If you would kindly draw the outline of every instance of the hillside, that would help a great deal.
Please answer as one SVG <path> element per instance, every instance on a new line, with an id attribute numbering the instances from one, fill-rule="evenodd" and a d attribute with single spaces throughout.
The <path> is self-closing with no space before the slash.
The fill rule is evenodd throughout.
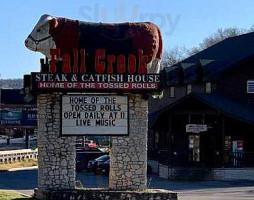
<path id="1" fill-rule="evenodd" d="M 0 79 L 0 88 L 3 89 L 19 89 L 23 87 L 23 79 Z"/>

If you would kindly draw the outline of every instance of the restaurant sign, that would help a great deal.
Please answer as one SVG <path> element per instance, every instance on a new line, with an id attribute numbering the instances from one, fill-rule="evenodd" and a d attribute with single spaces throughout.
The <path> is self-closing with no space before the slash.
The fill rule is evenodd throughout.
<path id="1" fill-rule="evenodd" d="M 63 95 L 62 98 L 61 125 L 61 129 L 62 135 L 124 135 L 128 135 L 128 97 L 125 95 L 122 96 L 118 95 L 89 95 Z"/>
<path id="2" fill-rule="evenodd" d="M 186 132 L 189 133 L 187 132 L 198 133 L 207 131 L 207 125 L 199 124 L 187 124 L 186 127 Z"/>
<path id="3" fill-rule="evenodd" d="M 161 90 L 160 81 L 160 74 L 147 70 L 148 62 L 148 56 L 143 54 L 143 50 L 139 50 L 139 55 L 132 54 L 126 55 L 122 54 L 118 55 L 112 54 L 106 55 L 106 49 L 96 49 L 94 55 L 87 58 L 86 57 L 85 49 L 81 49 L 79 54 L 77 49 L 73 49 L 73 55 L 65 54 L 61 57 L 60 49 L 50 49 L 51 58 L 47 73 L 32 73 L 32 90 L 36 92 L 43 92 L 54 91 L 58 92 L 71 91 L 87 91 L 94 92 L 102 91 L 117 92 L 121 90 L 125 92 L 134 91 L 141 93 Z M 154 65 L 150 63 L 149 66 Z M 90 60 L 89 62 L 85 60 Z"/>
<path id="4" fill-rule="evenodd" d="M 159 82 L 160 82 L 160 74 L 66 74 L 68 73 L 62 74 L 57 74 L 49 73 L 51 74 L 37 73 L 32 73 L 33 87 L 33 91 L 78 91 L 105 91 L 106 90 L 111 92 L 114 91 L 118 91 L 122 90 L 126 91 L 133 90 L 141 92 L 146 91 L 158 91 L 160 88 Z"/>

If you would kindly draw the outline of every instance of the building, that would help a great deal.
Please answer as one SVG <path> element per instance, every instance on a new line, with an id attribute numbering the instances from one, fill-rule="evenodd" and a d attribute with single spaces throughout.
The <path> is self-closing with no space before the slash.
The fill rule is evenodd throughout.
<path id="1" fill-rule="evenodd" d="M 149 121 L 150 125 L 149 148 L 149 157 L 152 159 L 157 159 L 160 163 L 170 167 L 221 168 L 228 167 L 254 167 L 254 137 L 253 133 L 254 129 L 254 70 L 253 66 L 254 60 L 254 32 L 226 39 L 194 55 L 171 67 L 165 69 L 166 79 L 166 85 L 163 99 L 150 99 L 149 104 Z"/>

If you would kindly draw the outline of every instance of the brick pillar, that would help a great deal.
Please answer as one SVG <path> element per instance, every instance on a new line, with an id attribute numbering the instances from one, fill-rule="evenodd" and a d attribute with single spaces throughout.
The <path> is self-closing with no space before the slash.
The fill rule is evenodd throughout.
<path id="1" fill-rule="evenodd" d="M 109 188 L 112 189 L 145 189 L 147 186 L 147 142 L 148 120 L 148 101 L 144 99 L 143 100 L 141 95 L 129 95 L 129 136 L 117 136 L 112 137 L 112 148 L 110 154 L 110 165 Z"/>
<path id="2" fill-rule="evenodd" d="M 38 162 L 39 166 L 38 173 L 38 189 L 36 193 L 36 197 L 42 199 L 44 194 L 42 193 L 50 190 L 69 189 L 74 189 L 75 187 L 76 172 L 75 171 L 75 156 L 76 158 L 75 145 L 76 137 L 60 137 L 60 95 L 56 93 L 52 94 L 42 94 L 38 95 L 37 105 L 38 107 Z"/>

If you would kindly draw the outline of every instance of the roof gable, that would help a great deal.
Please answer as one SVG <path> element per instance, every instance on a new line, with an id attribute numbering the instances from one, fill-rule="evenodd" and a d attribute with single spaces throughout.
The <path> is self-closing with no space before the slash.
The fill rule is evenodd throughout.
<path id="1" fill-rule="evenodd" d="M 183 83 L 191 83 L 197 81 L 197 67 L 201 66 L 203 69 L 203 81 L 211 81 L 217 79 L 219 74 L 230 66 L 234 65 L 234 64 L 251 56 L 254 55 L 254 38 L 254 32 L 250 32 L 252 33 L 244 34 L 239 36 L 228 38 L 200 52 L 182 61 L 171 67 L 166 67 L 165 71 L 167 79 L 167 85 L 169 86 L 174 85 L 179 83 L 179 73 L 176 73 L 177 70 L 182 70 L 184 75 L 184 79 Z M 170 68 L 174 68 L 171 71 Z"/>

